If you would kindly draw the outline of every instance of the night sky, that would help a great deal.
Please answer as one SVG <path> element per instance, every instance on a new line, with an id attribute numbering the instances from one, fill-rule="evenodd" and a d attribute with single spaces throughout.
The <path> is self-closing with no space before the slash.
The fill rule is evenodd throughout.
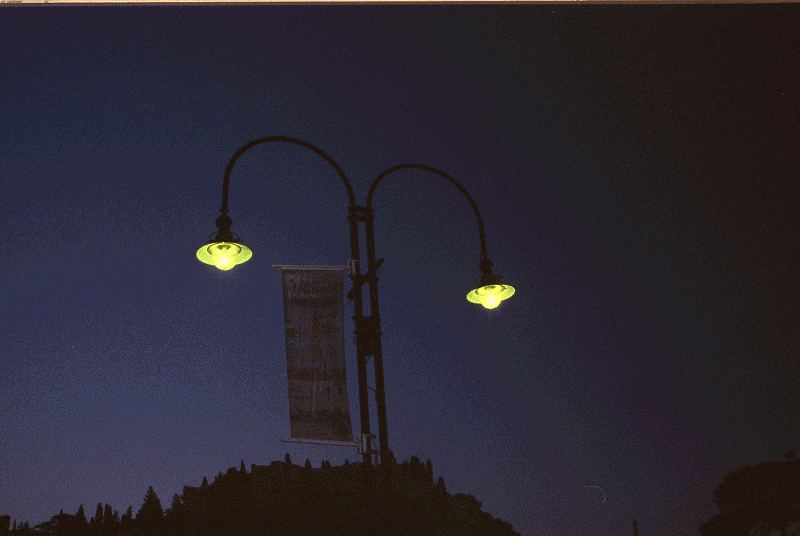
<path id="1" fill-rule="evenodd" d="M 241 462 L 267 464 L 289 452 L 296 463 L 359 459 L 353 449 L 282 444 L 289 431 L 280 274 L 271 264 L 344 264 L 349 256 L 346 195 L 326 162 L 299 147 L 272 145 L 250 150 L 233 171 L 230 203 L 235 232 L 254 250 L 253 260 L 227 273 L 199 263 L 193 253 L 213 231 L 226 161 L 241 144 L 263 135 L 290 135 L 310 141 L 330 153 L 348 173 L 363 204 L 370 181 L 391 164 L 415 162 L 437 166 L 463 182 L 484 213 L 490 257 L 518 294 L 491 313 L 464 300 L 479 274 L 477 230 L 468 205 L 452 186 L 424 172 L 401 172 L 384 181 L 375 197 L 377 253 L 386 260 L 380 274 L 390 445 L 397 458 L 428 457 L 451 491 L 470 493 L 524 535 L 629 534 L 631 517 L 638 516 L 643 535 L 689 535 L 715 511 L 711 493 L 726 472 L 800 449 L 798 205 L 800 201 L 800 6 L 350 6 L 104 7 L 2 7 L 0 13 L 0 222 L 3 235 L 0 280 L 0 512 L 31 524 L 102 501 L 121 511 L 139 507 L 149 484 L 167 506 L 174 493 Z M 351 412 L 358 423 L 352 324 L 346 330 Z"/>

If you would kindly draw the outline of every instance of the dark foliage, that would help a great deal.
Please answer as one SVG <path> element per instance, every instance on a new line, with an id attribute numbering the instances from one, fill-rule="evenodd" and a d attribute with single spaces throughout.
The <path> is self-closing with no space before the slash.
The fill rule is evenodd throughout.
<path id="1" fill-rule="evenodd" d="M 164 513 L 160 501 L 152 487 L 148 487 L 143 503 L 136 516 L 134 524 L 135 534 L 143 536 L 157 536 L 165 532 Z"/>
<path id="2" fill-rule="evenodd" d="M 715 501 L 720 512 L 700 526 L 701 536 L 800 536 L 800 461 L 792 451 L 786 455 L 786 460 L 768 462 L 752 466 L 746 466 L 727 474 L 714 493 Z"/>
<path id="3" fill-rule="evenodd" d="M 218 475 L 210 485 L 205 478 L 199 487 L 186 486 L 172 501 L 166 513 L 152 487 L 148 488 L 142 505 L 134 520 L 131 507 L 121 517 L 108 505 L 100 505 L 91 523 L 87 523 L 82 506 L 74 516 L 62 513 L 31 529 L 25 524 L 7 533 L 13 536 L 44 534 L 63 536 L 263 536 L 399 535 L 432 536 L 519 536 L 509 524 L 482 511 L 481 504 L 473 496 L 464 494 L 448 495 L 441 477 L 434 483 L 431 461 L 424 464 L 416 457 L 402 464 L 392 463 L 385 467 L 369 467 L 357 462 L 335 467 L 323 460 L 320 469 L 312 469 L 310 462 L 302 466 L 293 465 L 287 455 L 286 460 L 266 466 L 252 465 L 249 473 L 243 464 Z"/>
<path id="4" fill-rule="evenodd" d="M 84 509 L 82 503 L 79 508 L 74 517 L 72 529 L 74 530 L 70 531 L 75 534 L 83 534 L 87 532 L 89 526 L 85 514 Z"/>

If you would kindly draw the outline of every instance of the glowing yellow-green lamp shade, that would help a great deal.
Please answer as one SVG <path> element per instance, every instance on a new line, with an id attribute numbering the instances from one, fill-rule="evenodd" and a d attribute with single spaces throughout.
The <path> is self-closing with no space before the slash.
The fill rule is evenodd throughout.
<path id="1" fill-rule="evenodd" d="M 477 288 L 471 291 L 467 295 L 467 300 L 472 303 L 480 304 L 487 309 L 493 309 L 499 306 L 501 302 L 509 298 L 514 295 L 515 290 L 511 285 L 496 284 L 492 285 L 488 285 Z"/>
<path id="2" fill-rule="evenodd" d="M 245 245 L 232 242 L 213 242 L 205 244 L 197 250 L 196 255 L 201 262 L 212 265 L 223 271 L 229 270 L 238 264 L 242 264 L 252 257 L 252 251 Z"/>

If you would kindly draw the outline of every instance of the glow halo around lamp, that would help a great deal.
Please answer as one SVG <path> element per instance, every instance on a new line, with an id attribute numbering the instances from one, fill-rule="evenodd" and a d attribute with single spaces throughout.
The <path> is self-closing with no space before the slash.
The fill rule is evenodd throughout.
<path id="1" fill-rule="evenodd" d="M 509 299 L 515 292 L 515 288 L 509 285 L 497 284 L 490 284 L 474 289 L 467 294 L 467 299 L 469 302 L 479 304 L 487 309 L 493 309 L 498 307 L 502 301 Z"/>
<path id="2" fill-rule="evenodd" d="M 212 265 L 221 270 L 226 271 L 249 260 L 252 256 L 252 251 L 246 246 L 242 244 L 234 242 L 225 242 L 223 241 L 206 243 L 197 250 L 196 257 L 202 262 L 206 264 Z"/>

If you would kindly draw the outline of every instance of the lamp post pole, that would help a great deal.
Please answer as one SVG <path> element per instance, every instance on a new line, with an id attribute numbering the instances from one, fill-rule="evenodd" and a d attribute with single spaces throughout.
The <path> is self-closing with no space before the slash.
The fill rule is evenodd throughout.
<path id="1" fill-rule="evenodd" d="M 353 301 L 356 345 L 361 435 L 364 448 L 362 454 L 363 462 L 369 466 L 372 462 L 372 456 L 366 360 L 372 355 L 374 368 L 380 463 L 389 462 L 389 452 L 378 295 L 377 272 L 384 259 L 377 259 L 375 250 L 373 197 L 377 187 L 386 176 L 402 170 L 422 170 L 439 176 L 452 184 L 465 196 L 473 211 L 478 227 L 480 243 L 480 269 L 482 274 L 478 281 L 478 287 L 467 295 L 467 300 L 490 309 L 498 306 L 500 302 L 514 294 L 513 287 L 500 283 L 501 277 L 493 274 L 486 247 L 483 223 L 477 204 L 465 188 L 448 174 L 432 166 L 410 163 L 399 164 L 386 169 L 374 179 L 369 189 L 366 207 L 357 204 L 351 183 L 339 164 L 319 147 L 300 139 L 286 136 L 266 136 L 249 141 L 238 149 L 229 160 L 224 175 L 220 216 L 216 219 L 217 231 L 197 252 L 198 259 L 225 271 L 249 259 L 253 253 L 231 231 L 232 221 L 228 214 L 230 176 L 235 163 L 248 150 L 258 145 L 276 142 L 288 143 L 309 149 L 333 167 L 345 187 L 348 200 L 348 215 L 351 256 L 350 275 L 353 287 L 347 296 Z M 359 224 L 365 225 L 367 271 L 362 275 Z M 369 314 L 365 316 L 362 286 L 368 284 L 369 298 Z"/>
<path id="2" fill-rule="evenodd" d="M 388 439 L 388 430 L 386 410 L 380 325 L 380 317 L 378 297 L 378 282 L 377 271 L 384 259 L 377 259 L 375 250 L 373 197 L 378 186 L 386 177 L 394 173 L 406 170 L 420 170 L 441 177 L 454 186 L 463 194 L 471 207 L 477 223 L 480 243 L 480 267 L 482 274 L 479 286 L 489 285 L 497 282 L 500 278 L 492 274 L 492 263 L 489 259 L 486 245 L 483 221 L 476 202 L 466 189 L 450 175 L 439 169 L 428 165 L 412 163 L 405 163 L 392 166 L 378 174 L 370 186 L 365 211 L 367 262 L 370 306 L 371 326 L 374 331 L 374 340 L 375 393 L 377 413 L 380 460 L 387 460 L 389 452 Z"/>

